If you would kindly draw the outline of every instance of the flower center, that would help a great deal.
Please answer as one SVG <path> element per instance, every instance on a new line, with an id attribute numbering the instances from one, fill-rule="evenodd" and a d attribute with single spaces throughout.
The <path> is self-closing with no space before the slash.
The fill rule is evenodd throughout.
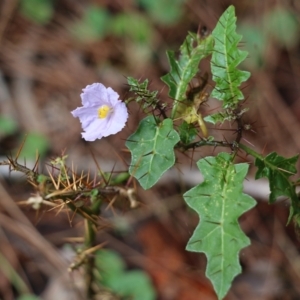
<path id="1" fill-rule="evenodd" d="M 106 118 L 109 113 L 112 109 L 107 105 L 103 105 L 99 108 L 98 109 L 98 118 L 102 119 Z"/>

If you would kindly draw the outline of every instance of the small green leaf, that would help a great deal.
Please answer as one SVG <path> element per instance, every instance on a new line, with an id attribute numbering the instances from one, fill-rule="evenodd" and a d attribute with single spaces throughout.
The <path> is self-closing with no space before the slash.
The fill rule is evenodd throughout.
<path id="1" fill-rule="evenodd" d="M 107 282 L 107 286 L 117 293 L 121 295 L 131 297 L 128 299 L 137 300 L 152 300 L 156 299 L 155 291 L 151 283 L 150 279 L 146 273 L 142 271 L 128 271 L 123 274 L 119 278 L 115 278 L 114 280 Z"/>
<path id="2" fill-rule="evenodd" d="M 179 129 L 179 133 L 181 142 L 185 144 L 189 144 L 190 143 L 196 138 L 198 130 L 197 130 L 193 124 L 188 124 L 188 123 L 184 121 L 185 122 L 181 123 L 178 129 Z"/>
<path id="3" fill-rule="evenodd" d="M 157 182 L 164 172 L 174 165 L 175 161 L 174 147 L 180 139 L 178 133 L 173 128 L 173 123 L 171 119 L 165 119 L 162 123 L 153 116 L 148 116 L 140 122 L 139 126 L 135 133 L 128 138 L 126 145 L 131 152 L 132 156 L 132 162 L 129 171 L 139 182 L 144 189 L 147 189 L 151 187 Z"/>
<path id="4" fill-rule="evenodd" d="M 186 248 L 189 251 L 201 252 L 205 253 L 207 260 L 206 276 L 211 280 L 219 299 L 222 299 L 228 291 L 235 276 L 241 272 L 241 267 L 239 263 L 239 251 L 250 244 L 249 240 L 242 231 L 238 222 L 239 217 L 254 206 L 255 202 L 253 198 L 243 193 L 243 182 L 248 170 L 248 164 L 245 163 L 233 165 L 231 156 L 226 153 L 221 153 L 216 157 L 207 157 L 198 161 L 197 165 L 204 177 L 204 182 L 193 188 L 184 194 L 184 198 L 188 205 L 198 213 L 200 218 L 200 222 L 191 237 Z"/>
<path id="5" fill-rule="evenodd" d="M 72 35 L 78 40 L 82 42 L 92 42 L 99 39 L 103 38 L 107 33 L 109 28 L 108 24 L 110 19 L 110 16 L 107 10 L 102 8 L 98 6 L 90 5 L 85 11 L 82 19 L 73 24 L 71 28 Z"/>
<path id="6" fill-rule="evenodd" d="M 175 100 L 172 111 L 172 118 L 175 118 L 178 106 L 182 101 L 186 100 L 186 92 L 189 84 L 193 78 L 199 71 L 199 64 L 202 59 L 206 57 L 212 53 L 213 41 L 212 35 L 205 38 L 202 38 L 197 35 L 193 33 L 189 33 L 184 42 L 180 48 L 180 55 L 177 61 L 174 51 L 168 51 L 167 54 L 171 70 L 169 73 L 161 77 L 162 81 L 166 83 L 169 87 L 169 96 Z"/>
<path id="7" fill-rule="evenodd" d="M 225 113 L 218 113 L 210 115 L 209 115 L 205 117 L 204 116 L 204 121 L 205 121 L 209 123 L 215 124 L 219 123 L 223 123 L 224 121 L 229 120 L 230 117 Z"/>
<path id="8" fill-rule="evenodd" d="M 115 175 L 115 176 L 110 179 L 110 185 L 118 185 L 125 184 L 125 183 L 130 177 L 129 173 L 127 172 L 122 172 Z"/>
<path id="9" fill-rule="evenodd" d="M 111 33 L 117 36 L 130 38 L 134 41 L 143 44 L 150 44 L 150 41 L 152 41 L 153 33 L 153 29 L 150 24 L 148 20 L 141 15 L 137 13 L 133 12 L 128 12 L 119 14 L 114 17 L 111 21 L 110 25 L 110 29 Z"/>
<path id="10" fill-rule="evenodd" d="M 247 58 L 243 63 L 243 66 L 246 66 L 247 68 L 256 69 L 262 68 L 265 62 L 264 57 L 265 51 L 269 43 L 264 31 L 261 30 L 261 24 L 253 24 L 249 22 L 245 22 L 240 24 L 238 28 L 239 33 L 241 33 L 243 37 L 242 42 L 245 50 L 249 52 L 249 56 Z"/>
<path id="11" fill-rule="evenodd" d="M 153 20 L 162 25 L 170 25 L 175 23 L 178 22 L 182 14 L 183 10 L 182 5 L 184 2 L 184 0 L 163 0 L 165 1 L 157 0 L 138 0 L 138 2 L 142 4 L 149 13 Z"/>
<path id="12" fill-rule="evenodd" d="M 219 123 L 223 123 L 225 121 L 232 121 L 237 119 L 238 118 L 239 118 L 249 110 L 248 108 L 243 108 L 245 109 L 241 109 L 238 113 L 233 111 L 229 109 L 227 109 L 222 112 L 221 112 L 207 116 L 203 119 L 207 122 L 215 124 Z"/>
<path id="13" fill-rule="evenodd" d="M 0 136 L 6 136 L 12 134 L 16 132 L 18 128 L 18 124 L 12 119 L 4 116 L 0 116 Z"/>
<path id="14" fill-rule="evenodd" d="M 213 76 L 213 80 L 217 83 L 211 94 L 211 96 L 219 100 L 223 101 L 223 108 L 234 108 L 237 104 L 239 100 L 243 100 L 244 96 L 239 88 L 242 82 L 246 81 L 251 76 L 249 72 L 238 70 L 236 67 L 247 57 L 248 53 L 238 49 L 238 44 L 242 37 L 236 33 L 236 19 L 234 6 L 229 6 L 229 7 L 220 18 L 215 28 L 212 33 L 215 42 L 211 62 L 211 68 Z"/>
<path id="15" fill-rule="evenodd" d="M 255 178 L 258 179 L 263 177 L 267 177 L 269 181 L 270 191 L 269 202 L 274 203 L 278 197 L 282 196 L 286 196 L 291 199 L 292 203 L 290 210 L 290 214 L 288 222 L 296 215 L 300 213 L 300 202 L 297 196 L 296 191 L 296 187 L 294 183 L 288 179 L 289 177 L 296 174 L 297 170 L 295 165 L 299 157 L 299 155 L 294 156 L 290 158 L 285 158 L 281 156 L 274 152 L 272 152 L 264 158 L 262 157 L 256 157 L 255 164 L 258 168 Z"/>
<path id="16" fill-rule="evenodd" d="M 114 251 L 108 250 L 100 250 L 96 252 L 96 261 L 95 259 L 96 266 L 99 271 L 103 280 L 101 280 L 105 285 L 107 281 L 111 281 L 113 279 L 122 275 L 124 271 L 126 266 L 124 262 L 118 253 Z"/>
<path id="17" fill-rule="evenodd" d="M 25 160 L 36 159 L 38 153 L 39 156 L 44 156 L 49 147 L 49 142 L 47 138 L 43 135 L 36 133 L 28 133 L 30 134 L 26 135 L 26 139 L 23 147 L 20 154 L 19 159 L 20 161 Z"/>
<path id="18" fill-rule="evenodd" d="M 130 299 L 137 300 L 143 299 L 144 300 L 154 300 L 156 295 L 150 280 L 148 276 L 145 272 L 137 270 L 131 271 L 126 271 L 125 268 L 126 267 L 124 262 L 118 253 L 110 250 L 102 250 L 96 252 L 96 266 L 101 276 L 101 284 L 109 288 L 116 293 L 124 297 L 130 297 Z"/>
<path id="19" fill-rule="evenodd" d="M 20 5 L 20 10 L 23 15 L 34 22 L 40 24 L 45 24 L 52 18 L 54 11 L 53 2 L 50 0 L 21 0 Z"/>
<path id="20" fill-rule="evenodd" d="M 159 102 L 159 100 L 157 97 L 158 91 L 150 91 L 148 88 L 148 84 L 149 82 L 147 78 L 144 82 L 138 82 L 140 81 L 132 77 L 128 77 L 127 80 L 128 84 L 130 87 L 130 91 L 135 92 L 136 96 L 134 99 L 136 102 L 141 104 L 144 111 L 145 111 L 149 108 L 150 109 L 155 109 Z M 128 102 L 132 100 L 132 98 L 131 98 L 126 101 Z"/>
<path id="21" fill-rule="evenodd" d="M 297 22 L 297 16 L 291 11 L 285 8 L 279 7 L 269 11 L 266 15 L 264 19 L 264 27 L 267 33 L 273 37 L 282 45 L 286 47 L 290 48 L 297 45 L 299 41 L 299 22 Z"/>

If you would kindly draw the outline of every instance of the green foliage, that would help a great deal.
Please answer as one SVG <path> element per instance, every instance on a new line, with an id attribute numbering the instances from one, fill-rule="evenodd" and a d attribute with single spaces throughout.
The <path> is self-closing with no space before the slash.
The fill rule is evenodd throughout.
<path id="1" fill-rule="evenodd" d="M 258 24 L 253 24 L 249 22 L 244 23 L 239 25 L 238 31 L 243 35 L 243 40 L 242 38 L 244 49 L 248 51 L 249 55 L 243 63 L 243 65 L 253 69 L 261 68 L 264 64 L 264 53 L 268 44 L 268 40 L 261 28 Z"/>
<path id="2" fill-rule="evenodd" d="M 27 295 L 23 295 L 17 298 L 17 300 L 40 300 L 42 299 L 36 296 L 31 294 L 25 294 Z"/>
<path id="3" fill-rule="evenodd" d="M 200 37 L 193 33 L 189 33 L 184 42 L 180 48 L 180 55 L 177 61 L 174 51 L 168 51 L 167 53 L 171 71 L 167 74 L 162 77 L 162 81 L 166 83 L 169 87 L 169 95 L 174 101 L 172 112 L 172 118 L 177 118 L 180 111 L 185 110 L 187 97 L 186 96 L 187 89 L 189 84 L 193 78 L 199 71 L 199 64 L 201 60 L 212 53 L 213 40 L 211 35 L 205 38 Z"/>
<path id="4" fill-rule="evenodd" d="M 86 9 L 81 19 L 74 23 L 70 28 L 71 32 L 76 39 L 82 42 L 92 42 L 96 40 L 102 39 L 108 35 L 113 35 L 119 37 L 124 37 L 132 39 L 135 42 L 143 44 L 148 44 L 152 40 L 153 31 L 150 23 L 142 15 L 133 12 L 129 13 L 120 13 L 112 16 L 107 9 L 94 5 L 89 5 Z"/>
<path id="5" fill-rule="evenodd" d="M 149 91 L 148 88 L 148 83 L 149 83 L 148 79 L 141 83 L 137 80 L 131 77 L 127 77 L 127 81 L 130 87 L 130 91 L 134 92 L 137 95 L 134 99 L 137 103 L 141 103 L 142 107 L 142 108 L 145 112 L 148 108 L 154 109 L 157 107 L 159 100 L 157 97 L 158 91 Z M 129 102 L 133 99 L 131 99 L 130 99 L 126 101 Z"/>
<path id="6" fill-rule="evenodd" d="M 242 82 L 246 81 L 251 76 L 249 72 L 239 70 L 235 68 L 247 57 L 247 52 L 238 49 L 238 44 L 242 37 L 236 33 L 236 23 L 235 10 L 233 6 L 229 6 L 229 7 L 220 18 L 215 28 L 212 33 L 215 42 L 211 62 L 211 68 L 213 76 L 213 80 L 217 83 L 211 95 L 211 96 L 219 100 L 223 100 L 223 108 L 233 108 L 237 106 L 238 101 L 245 99 L 239 88 Z"/>
<path id="7" fill-rule="evenodd" d="M 265 16 L 264 21 L 264 27 L 266 30 L 265 32 L 270 35 L 281 45 L 288 48 L 295 46 L 299 41 L 299 23 L 294 13 L 286 9 L 277 7 L 276 9 L 272 10 Z"/>
<path id="8" fill-rule="evenodd" d="M 221 299 L 226 295 L 234 277 L 241 272 L 238 255 L 240 250 L 250 244 L 249 240 L 244 234 L 240 228 L 238 222 L 238 218 L 245 212 L 254 206 L 255 202 L 253 198 L 243 193 L 243 182 L 248 170 L 248 164 L 244 163 L 235 165 L 232 162 L 232 157 L 226 153 L 221 153 L 216 157 L 207 157 L 198 161 L 197 165 L 204 177 L 204 182 L 193 188 L 184 194 L 184 198 L 188 205 L 198 213 L 200 218 L 200 222 L 189 241 L 186 249 L 190 251 L 203 252 L 207 257 L 207 264 L 206 275 L 212 282 L 219 299 Z"/>
<path id="9" fill-rule="evenodd" d="M 126 13 L 116 15 L 110 22 L 110 30 L 112 34 L 116 36 L 130 38 L 134 41 L 143 44 L 148 44 L 152 39 L 153 33 L 153 29 L 148 21 L 143 15 L 136 13 L 131 12 L 131 13 L 126 12 Z"/>
<path id="10" fill-rule="evenodd" d="M 282 196 L 286 196 L 291 199 L 292 205 L 290 211 L 289 221 L 296 215 L 300 213 L 299 200 L 295 188 L 295 184 L 289 180 L 289 177 L 296 174 L 297 170 L 295 165 L 299 157 L 299 155 L 294 156 L 290 158 L 285 158 L 281 156 L 274 152 L 272 152 L 264 158 L 262 157 L 256 157 L 255 164 L 258 168 L 255 179 L 258 179 L 263 177 L 267 177 L 269 181 L 270 190 L 271 192 L 269 198 L 270 203 L 274 203 L 278 197 Z"/>
<path id="11" fill-rule="evenodd" d="M 221 123 L 223 123 L 225 121 L 230 121 L 232 120 L 232 116 L 229 114 L 225 113 L 218 113 L 206 116 L 204 119 L 206 122 L 214 124 Z"/>
<path id="12" fill-rule="evenodd" d="M 197 130 L 193 124 L 188 124 L 188 123 L 184 121 L 185 122 L 181 123 L 178 129 L 179 129 L 179 133 L 181 142 L 185 144 L 189 144 L 190 143 L 196 138 L 198 130 Z"/>
<path id="13" fill-rule="evenodd" d="M 153 116 L 148 116 L 140 122 L 138 129 L 127 140 L 126 145 L 131 152 L 132 156 L 132 162 L 129 171 L 139 182 L 144 189 L 148 189 L 155 184 L 166 170 L 173 166 L 175 162 L 174 147 L 179 140 L 179 135 L 173 128 L 173 123 L 171 119 L 166 119 L 162 122 Z"/>
<path id="14" fill-rule="evenodd" d="M 296 192 L 295 186 L 300 184 L 300 180 L 294 182 L 289 178 L 297 173 L 296 166 L 298 155 L 286 159 L 274 152 L 264 157 L 253 150 L 240 143 L 243 130 L 249 130 L 241 118 L 248 108 L 240 109 L 239 102 L 245 98 L 239 86 L 249 78 L 250 73 L 236 68 L 247 58 L 247 52 L 237 49 L 242 36 L 236 34 L 236 19 L 234 6 L 230 6 L 222 15 L 211 35 L 204 37 L 190 32 L 181 46 L 178 58 L 174 51 L 167 52 L 171 71 L 160 79 L 169 86 L 169 95 L 173 100 L 171 118 L 167 116 L 166 103 L 161 103 L 157 91 L 148 90 L 149 80 L 141 82 L 128 76 L 128 84 L 135 97 L 128 99 L 127 103 L 133 100 L 139 104 L 145 113 L 151 114 L 141 121 L 136 131 L 128 139 L 126 143 L 132 157 L 129 173 L 136 178 L 144 189 L 152 187 L 166 171 L 175 164 L 174 148 L 180 140 L 180 148 L 186 150 L 206 145 L 211 146 L 231 147 L 233 154 L 221 153 L 214 157 L 207 157 L 199 160 L 197 164 L 204 177 L 204 181 L 184 194 L 184 201 L 199 214 L 200 220 L 187 245 L 186 250 L 205 253 L 207 260 L 206 276 L 211 280 L 219 300 L 225 297 L 235 276 L 240 273 L 239 252 L 249 244 L 249 240 L 240 227 L 238 221 L 239 217 L 255 205 L 253 198 L 243 193 L 243 183 L 248 171 L 248 163 L 234 164 L 233 161 L 238 151 L 243 150 L 248 154 L 256 158 L 255 164 L 258 168 L 255 179 L 267 177 L 270 184 L 270 203 L 275 202 L 278 197 L 283 196 L 290 198 L 292 203 L 288 222 L 293 218 L 296 225 L 300 228 L 300 196 Z M 129 174 L 125 172 L 116 177 L 101 172 L 103 187 L 98 185 L 92 189 L 88 186 L 82 190 L 85 176 L 75 177 L 68 172 L 65 166 L 65 156 L 52 162 L 59 171 L 59 177 L 54 182 L 55 189 L 48 187 L 49 177 L 44 177 L 12 160 L 7 163 L 16 170 L 22 170 L 30 180 L 37 177 L 37 186 L 47 186 L 47 191 L 42 196 L 44 200 L 66 198 L 68 207 L 90 222 L 86 234 L 89 247 L 94 244 L 94 226 L 97 221 L 92 217 L 99 215 L 103 197 L 102 191 L 110 186 L 127 181 Z M 134 12 L 111 15 L 108 11 L 97 6 L 88 6 L 82 20 L 76 23 L 72 29 L 75 37 L 84 42 L 97 40 L 110 34 L 120 37 L 126 37 L 135 41 L 137 45 L 148 47 L 153 35 L 153 29 L 149 21 L 142 14 Z M 116 253 L 101 250 L 96 252 L 96 265 L 100 275 L 96 282 L 125 297 L 150 300 L 155 298 L 155 293 L 146 274 L 140 271 L 125 272 L 125 264 Z M 196 75 L 201 74 L 199 67 L 200 61 L 212 54 L 211 65 L 212 77 L 216 84 L 211 96 L 223 102 L 221 111 L 205 117 L 205 121 L 215 124 L 227 121 L 237 124 L 235 141 L 224 140 L 218 141 L 213 137 L 207 138 L 206 126 L 202 119 L 200 106 L 206 99 L 202 94 L 208 81 L 208 77 L 196 88 L 191 87 Z M 298 24 L 291 13 L 284 10 L 274 10 L 266 19 L 269 34 L 288 48 L 297 40 Z M 180 17 L 182 1 L 137 0 L 139 4 L 160 24 L 170 24 Z M 25 0 L 20 2 L 21 12 L 42 25 L 52 17 L 52 2 L 44 0 Z M 44 137 L 30 134 L 21 152 L 21 157 L 34 158 L 37 151 L 42 155 L 46 152 L 48 144 Z M 255 44 L 261 44 L 259 55 L 255 58 L 257 65 L 261 65 L 266 37 L 259 33 L 259 28 L 250 27 L 245 32 L 247 38 Z M 10 134 L 16 130 L 15 124 L 0 118 L 0 128 L 4 134 Z M 205 138 L 193 143 L 199 131 L 193 123 L 197 121 Z M 173 127 L 173 122 L 177 119 L 182 119 L 177 132 Z M 58 183 L 65 188 L 61 193 L 57 188 Z M 89 199 L 87 208 L 81 196 Z M 135 61 L 137 56 L 136 52 L 126 49 L 128 53 L 134 52 Z M 73 194 L 75 203 L 70 200 Z M 116 188 L 116 193 L 122 191 Z M 68 181 L 73 178 L 72 184 Z M 126 188 L 122 196 L 126 194 Z"/>
<path id="15" fill-rule="evenodd" d="M 0 262 L 1 260 L 0 268 L 1 274 L 3 274 L 11 284 L 19 295 L 24 295 L 20 297 L 17 299 L 27 299 L 24 297 L 30 296 L 29 293 L 29 289 L 21 276 L 20 276 L 15 268 L 5 256 L 0 252 Z M 30 300 L 33 299 L 32 297 Z"/>
<path id="16" fill-rule="evenodd" d="M 82 42 L 91 42 L 104 37 L 107 33 L 109 28 L 108 23 L 109 25 L 110 16 L 107 10 L 98 6 L 91 5 L 87 7 L 81 20 L 77 21 L 71 28 L 71 32 L 76 39 Z"/>
<path id="17" fill-rule="evenodd" d="M 5 117 L 6 116 L 0 116 L 0 137 L 10 135 L 16 132 L 18 127 L 18 125 L 13 119 Z"/>
<path id="18" fill-rule="evenodd" d="M 222 123 L 225 121 L 233 121 L 237 119 L 237 118 L 241 118 L 241 116 L 249 110 L 248 108 L 244 108 L 244 109 L 234 112 L 233 110 L 228 109 L 223 112 L 220 112 L 215 114 L 209 115 L 204 118 L 205 121 L 213 124 Z"/>
<path id="19" fill-rule="evenodd" d="M 182 4 L 185 2 L 182 0 L 163 0 L 165 1 L 157 0 L 138 0 L 138 4 L 139 3 L 147 10 L 149 14 L 156 23 L 163 25 L 171 25 L 177 22 L 180 18 L 182 14 Z"/>
<path id="20" fill-rule="evenodd" d="M 42 25 L 47 23 L 52 17 L 54 12 L 53 1 L 51 0 L 20 0 L 20 12 L 27 18 L 38 24 Z"/>
<path id="21" fill-rule="evenodd" d="M 37 154 L 40 156 L 44 156 L 49 147 L 49 143 L 45 136 L 37 133 L 28 133 L 25 138 L 25 142 L 20 154 L 19 159 L 21 161 L 24 159 L 29 159 L 35 160 L 37 156 Z"/>
<path id="22" fill-rule="evenodd" d="M 294 13 L 285 7 L 275 6 L 275 8 L 267 10 L 263 17 L 253 22 L 249 22 L 249 21 L 239 24 L 238 30 L 243 36 L 243 47 L 250 53 L 247 59 L 244 63 L 244 65 L 250 68 L 261 68 L 268 60 L 266 49 L 268 45 L 277 43 L 279 47 L 283 47 L 290 48 L 296 46 L 299 42 L 299 23 Z"/>
<path id="23" fill-rule="evenodd" d="M 100 283 L 105 286 L 109 288 L 114 292 L 124 297 L 129 297 L 133 300 L 150 300 L 155 299 L 155 292 L 152 286 L 149 278 L 145 272 L 136 270 L 130 271 L 125 271 L 125 264 L 121 257 L 115 252 L 106 250 L 101 250 L 96 253 L 96 266 L 100 274 L 101 278 Z"/>

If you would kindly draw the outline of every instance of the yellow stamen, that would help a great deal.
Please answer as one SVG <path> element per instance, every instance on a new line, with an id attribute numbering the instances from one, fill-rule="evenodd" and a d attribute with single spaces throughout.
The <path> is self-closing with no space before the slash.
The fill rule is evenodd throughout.
<path id="1" fill-rule="evenodd" d="M 98 116 L 101 120 L 102 119 L 106 118 L 111 109 L 108 105 L 103 105 L 99 108 L 98 109 Z"/>

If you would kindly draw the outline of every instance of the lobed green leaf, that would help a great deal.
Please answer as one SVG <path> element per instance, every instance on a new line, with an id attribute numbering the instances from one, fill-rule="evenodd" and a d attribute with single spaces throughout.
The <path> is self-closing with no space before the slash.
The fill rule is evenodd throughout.
<path id="1" fill-rule="evenodd" d="M 297 170 L 295 165 L 299 157 L 299 155 L 294 156 L 290 158 L 285 158 L 281 156 L 274 152 L 273 152 L 265 157 L 259 156 L 256 157 L 255 164 L 258 168 L 255 178 L 258 179 L 263 177 L 267 177 L 269 181 L 270 191 L 269 202 L 274 203 L 278 197 L 282 196 L 286 196 L 291 199 L 292 203 L 290 210 L 289 223 L 293 216 L 300 213 L 299 200 L 296 191 L 296 187 L 289 177 L 296 174 Z"/>
<path id="2" fill-rule="evenodd" d="M 174 52 L 175 51 L 168 51 L 167 54 L 171 70 L 169 73 L 161 77 L 162 81 L 166 83 L 169 87 L 169 96 L 175 100 L 172 111 L 172 118 L 176 117 L 176 113 L 179 103 L 186 100 L 186 92 L 189 84 L 193 78 L 199 70 L 199 64 L 202 59 L 206 57 L 212 53 L 213 41 L 212 36 L 208 36 L 204 38 L 200 37 L 196 34 L 192 33 L 189 33 L 184 42 L 180 48 L 180 53 L 178 61 Z"/>
<path id="3" fill-rule="evenodd" d="M 229 6 L 229 7 L 220 18 L 215 28 L 212 33 L 215 42 L 211 62 L 211 68 L 213 76 L 213 80 L 217 83 L 211 95 L 211 96 L 219 100 L 223 101 L 223 108 L 234 108 L 237 104 L 239 100 L 243 100 L 244 98 L 243 94 L 239 88 L 242 82 L 246 81 L 251 76 L 249 72 L 238 70 L 236 67 L 247 57 L 248 53 L 237 48 L 242 36 L 236 33 L 236 19 L 234 6 Z"/>
<path id="4" fill-rule="evenodd" d="M 249 240 L 239 226 L 238 219 L 242 214 L 252 208 L 256 204 L 253 198 L 243 193 L 243 182 L 248 170 L 248 164 L 245 163 L 233 165 L 231 156 L 226 153 L 221 153 L 216 157 L 207 157 L 198 161 L 197 165 L 204 177 L 204 181 L 184 194 L 184 198 L 188 205 L 196 211 L 199 215 L 200 221 L 188 243 L 186 249 L 190 251 L 201 252 L 205 253 L 207 260 L 206 276 L 211 280 L 219 299 L 222 299 L 228 291 L 235 276 L 241 272 L 241 267 L 239 261 L 239 251 L 250 244 Z"/>
<path id="5" fill-rule="evenodd" d="M 180 139 L 178 133 L 173 128 L 173 123 L 171 119 L 166 119 L 162 122 L 153 116 L 148 116 L 141 121 L 137 130 L 127 140 L 126 145 L 131 152 L 132 156 L 132 160 L 129 173 L 136 178 L 144 189 L 148 189 L 154 185 L 157 182 L 164 172 L 174 165 L 175 161 L 174 147 Z"/>

